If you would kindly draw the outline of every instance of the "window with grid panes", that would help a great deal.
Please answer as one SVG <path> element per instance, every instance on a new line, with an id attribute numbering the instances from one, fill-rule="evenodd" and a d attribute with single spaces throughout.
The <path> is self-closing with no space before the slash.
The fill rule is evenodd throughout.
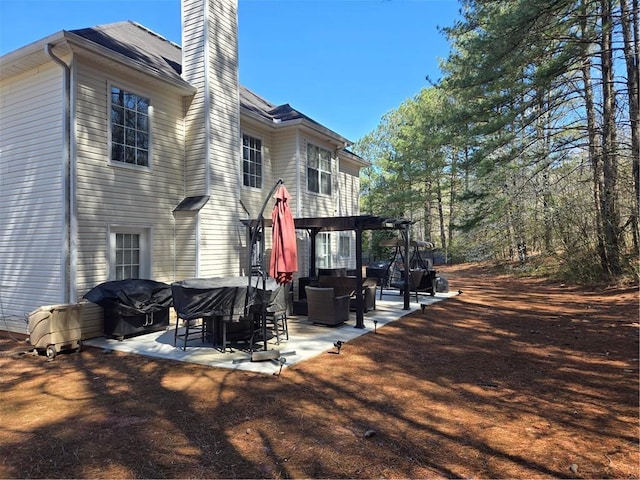
<path id="1" fill-rule="evenodd" d="M 113 86 L 111 86 L 111 148 L 110 157 L 112 161 L 141 166 L 149 166 L 149 99 Z"/>
<path id="2" fill-rule="evenodd" d="M 307 144 L 307 184 L 309 192 L 331 195 L 332 191 L 331 156 L 331 152 L 311 144 Z"/>
<path id="3" fill-rule="evenodd" d="M 262 140 L 243 134 L 243 143 L 242 147 L 243 163 L 243 182 L 244 186 L 256 188 L 262 188 Z"/>
<path id="4" fill-rule="evenodd" d="M 131 278 L 140 278 L 140 235 L 129 233 L 116 233 L 115 236 L 116 243 L 115 248 L 115 280 L 121 280 Z"/>
<path id="5" fill-rule="evenodd" d="M 326 232 L 321 232 L 317 234 L 316 241 L 316 268 L 331 268 L 333 263 L 332 260 L 332 241 L 331 234 Z"/>

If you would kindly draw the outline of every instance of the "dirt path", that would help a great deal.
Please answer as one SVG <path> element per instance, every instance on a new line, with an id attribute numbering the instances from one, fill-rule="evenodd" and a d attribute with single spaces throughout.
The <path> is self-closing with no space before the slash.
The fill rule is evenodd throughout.
<path id="1" fill-rule="evenodd" d="M 0 478 L 533 478 L 640 478 L 638 438 L 639 363 L 637 287 L 596 292 L 529 279 L 514 279 L 477 267 L 443 268 L 452 288 L 464 293 L 343 345 L 340 355 L 329 352 L 284 370 L 280 377 L 216 369 L 88 349 L 79 354 L 59 355 L 55 361 L 23 353 L 29 346 L 0 332 Z"/>

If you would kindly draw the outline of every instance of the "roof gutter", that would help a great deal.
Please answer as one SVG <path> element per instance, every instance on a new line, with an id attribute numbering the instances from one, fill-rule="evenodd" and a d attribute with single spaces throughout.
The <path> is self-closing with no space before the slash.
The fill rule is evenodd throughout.
<path id="1" fill-rule="evenodd" d="M 333 131 L 313 121 L 311 121 L 305 118 L 297 118 L 290 120 L 274 120 L 274 125 L 279 128 L 297 125 L 303 126 L 332 139 L 337 143 L 337 146 L 342 146 L 343 149 L 353 144 L 352 142 Z"/>
<path id="2" fill-rule="evenodd" d="M 53 53 L 53 45 L 48 42 L 45 46 L 45 51 L 46 55 L 63 69 L 64 85 L 64 105 L 63 109 L 64 113 L 63 130 L 63 186 L 64 223 L 63 230 L 63 265 L 62 269 L 63 285 L 63 303 L 71 303 L 72 293 L 75 297 L 75 288 L 72 283 L 71 238 L 71 224 L 72 206 L 73 200 L 72 195 L 71 154 L 71 69 L 64 61 Z"/>

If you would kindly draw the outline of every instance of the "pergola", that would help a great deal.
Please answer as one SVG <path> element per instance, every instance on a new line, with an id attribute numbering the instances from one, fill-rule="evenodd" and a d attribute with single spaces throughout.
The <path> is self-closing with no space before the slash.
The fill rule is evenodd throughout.
<path id="1" fill-rule="evenodd" d="M 406 219 L 397 219 L 368 215 L 360 215 L 358 216 L 320 217 L 300 218 L 295 218 L 294 222 L 296 230 L 306 230 L 309 234 L 311 242 L 309 269 L 309 275 L 314 277 L 316 270 L 316 235 L 321 232 L 354 231 L 356 236 L 356 275 L 358 284 L 362 286 L 362 235 L 365 230 L 380 230 L 399 231 L 403 237 L 405 253 L 409 251 L 410 241 L 410 226 L 414 223 Z M 356 328 L 364 328 L 364 301 L 362 289 L 356 289 Z M 271 219 L 241 220 L 249 229 L 249 238 L 254 228 L 266 228 L 271 226 Z M 404 270 L 404 309 L 408 310 L 410 305 L 409 278 L 409 269 Z"/>

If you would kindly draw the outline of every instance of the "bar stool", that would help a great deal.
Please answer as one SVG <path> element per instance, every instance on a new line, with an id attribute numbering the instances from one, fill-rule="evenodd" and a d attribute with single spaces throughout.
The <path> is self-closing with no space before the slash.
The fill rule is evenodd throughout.
<path id="1" fill-rule="evenodd" d="M 266 313 L 265 320 L 267 327 L 271 329 L 276 337 L 276 343 L 280 345 L 281 335 L 285 337 L 286 340 L 289 340 L 287 314 L 286 309 L 282 310 L 278 310 L 270 311 L 268 306 Z"/>
<path id="2" fill-rule="evenodd" d="M 178 339 L 183 340 L 182 349 L 186 352 L 187 342 L 198 338 L 202 342 L 212 336 L 212 319 L 203 318 L 187 320 L 184 321 L 184 333 L 178 333 L 180 326 L 181 317 L 177 317 L 176 322 L 176 327 L 174 333 L 174 347 L 176 347 Z"/>

